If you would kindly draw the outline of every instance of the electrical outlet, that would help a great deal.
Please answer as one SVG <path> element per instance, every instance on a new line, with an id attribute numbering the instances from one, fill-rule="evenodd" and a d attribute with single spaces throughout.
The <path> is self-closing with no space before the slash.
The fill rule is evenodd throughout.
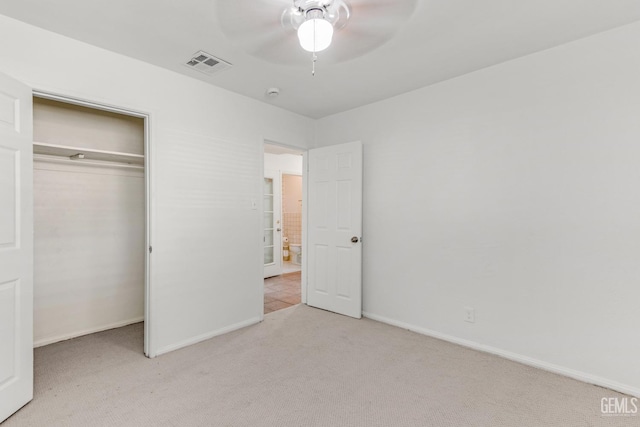
<path id="1" fill-rule="evenodd" d="M 464 321 L 467 322 L 471 323 L 475 323 L 475 309 L 471 307 L 464 307 Z"/>

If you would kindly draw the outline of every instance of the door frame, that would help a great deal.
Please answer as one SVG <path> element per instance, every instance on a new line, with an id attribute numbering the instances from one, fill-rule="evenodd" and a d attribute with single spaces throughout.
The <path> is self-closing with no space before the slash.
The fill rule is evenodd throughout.
<path id="1" fill-rule="evenodd" d="M 308 163 L 308 148 L 305 148 L 290 144 L 279 142 L 273 139 L 262 137 L 260 145 L 260 161 L 258 186 L 260 197 L 257 204 L 259 213 L 260 230 L 264 230 L 264 205 L 263 182 L 265 169 L 264 164 L 265 144 L 278 146 L 296 151 L 302 154 L 302 196 L 303 200 L 302 205 L 302 241 L 301 246 L 302 250 L 301 279 L 301 304 L 307 304 L 307 278 L 306 274 L 307 268 L 307 241 L 308 189 L 307 185 Z M 258 233 L 260 278 L 258 286 L 260 297 L 258 310 L 260 321 L 264 321 L 264 275 L 262 272 L 264 264 L 264 250 L 263 233 Z M 280 171 L 281 176 L 286 171 Z M 288 174 L 296 174 L 289 171 Z"/>
<path id="2" fill-rule="evenodd" d="M 152 346 L 151 321 L 152 316 L 151 291 L 151 265 L 153 209 L 152 196 L 152 166 L 153 162 L 151 144 L 151 114 L 140 110 L 106 104 L 102 102 L 97 102 L 44 90 L 32 88 L 32 96 L 95 109 L 126 115 L 143 119 L 144 125 L 144 155 L 145 205 L 145 247 L 144 310 L 144 355 L 150 358 L 156 357 L 151 351 Z"/>
<path id="3" fill-rule="evenodd" d="M 263 173 L 264 179 L 272 179 L 273 197 L 272 196 L 273 206 L 273 217 L 272 215 L 273 227 L 272 235 L 273 241 L 273 264 L 268 267 L 263 262 L 264 268 L 264 278 L 276 276 L 275 271 L 282 275 L 283 265 L 282 254 L 283 256 L 282 243 L 283 228 L 282 217 L 282 175 L 279 170 L 275 170 L 265 169 Z M 263 204 L 266 196 L 263 188 Z M 263 209 L 263 226 L 267 226 L 264 223 L 264 215 L 265 211 Z M 280 202 L 278 207 L 276 207 L 276 199 Z M 266 274 L 267 268 L 269 268 L 270 274 Z M 263 227 L 263 232 L 266 230 Z"/>

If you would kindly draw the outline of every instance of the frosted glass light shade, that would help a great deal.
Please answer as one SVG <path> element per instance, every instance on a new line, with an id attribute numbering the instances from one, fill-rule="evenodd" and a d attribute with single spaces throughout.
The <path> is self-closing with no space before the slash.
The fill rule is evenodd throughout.
<path id="1" fill-rule="evenodd" d="M 301 47 L 305 50 L 311 52 L 319 52 L 327 48 L 331 44 L 333 33 L 333 25 L 324 19 L 308 19 L 299 26 L 298 31 L 298 35 Z"/>

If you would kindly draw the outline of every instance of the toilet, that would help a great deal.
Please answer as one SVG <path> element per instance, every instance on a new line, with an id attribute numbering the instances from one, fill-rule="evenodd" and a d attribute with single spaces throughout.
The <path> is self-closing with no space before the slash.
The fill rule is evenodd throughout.
<path id="1" fill-rule="evenodd" d="M 302 257 L 301 244 L 289 244 L 290 250 L 290 258 L 292 263 L 299 265 L 301 265 L 302 261 Z"/>

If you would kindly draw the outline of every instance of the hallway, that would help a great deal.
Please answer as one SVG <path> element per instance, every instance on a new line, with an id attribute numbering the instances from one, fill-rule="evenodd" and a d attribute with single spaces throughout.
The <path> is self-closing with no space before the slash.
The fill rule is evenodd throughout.
<path id="1" fill-rule="evenodd" d="M 298 271 L 268 278 L 264 280 L 265 291 L 264 296 L 264 313 L 266 314 L 301 303 L 301 272 Z"/>

